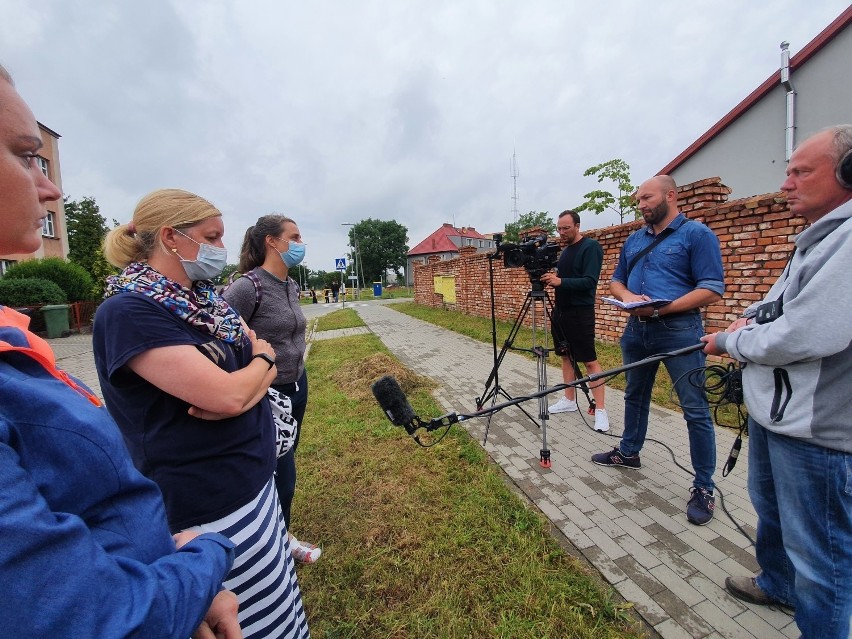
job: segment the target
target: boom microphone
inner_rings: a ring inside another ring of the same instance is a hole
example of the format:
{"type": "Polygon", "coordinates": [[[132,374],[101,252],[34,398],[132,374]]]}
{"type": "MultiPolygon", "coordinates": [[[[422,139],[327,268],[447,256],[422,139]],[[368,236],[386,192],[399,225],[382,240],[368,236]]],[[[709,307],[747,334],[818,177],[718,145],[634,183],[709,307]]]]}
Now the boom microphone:
{"type": "Polygon", "coordinates": [[[436,418],[424,420],[417,416],[398,383],[392,376],[380,377],[371,387],[373,393],[382,410],[393,424],[405,428],[406,432],[420,444],[416,431],[422,428],[429,432],[476,417],[482,417],[539,397],[571,387],[607,378],[628,370],[705,348],[705,343],[699,343],[673,351],[652,356],[619,368],[592,374],[569,383],[557,385],[527,396],[516,397],[508,401],[485,408],[479,407],[475,413],[465,414],[449,413],[436,418]]]}
{"type": "Polygon", "coordinates": [[[372,391],[378,403],[387,416],[394,425],[404,427],[409,435],[413,435],[418,426],[414,423],[420,421],[395,378],[391,376],[383,376],[372,385],[372,391]]]}

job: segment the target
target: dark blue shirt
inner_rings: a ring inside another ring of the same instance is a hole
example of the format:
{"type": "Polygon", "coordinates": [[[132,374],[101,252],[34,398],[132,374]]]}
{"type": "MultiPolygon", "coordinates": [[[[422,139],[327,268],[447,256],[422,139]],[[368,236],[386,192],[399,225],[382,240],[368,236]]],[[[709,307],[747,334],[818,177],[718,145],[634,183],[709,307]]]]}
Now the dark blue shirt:
{"type": "Polygon", "coordinates": [[[95,362],[106,405],[122,432],[136,467],[160,486],[165,503],[170,527],[173,532],[219,519],[251,501],[272,477],[275,467],[275,434],[269,402],[263,400],[241,415],[217,421],[206,421],[190,416],[188,403],[161,390],[134,373],[125,364],[136,355],[154,348],[177,345],[195,345],[227,373],[239,370],[251,362],[251,349],[247,336],[239,349],[191,326],[151,298],[135,293],[122,293],[108,298],[97,310],[93,335],[95,362]]]}
{"type": "Polygon", "coordinates": [[[681,213],[668,226],[676,230],[638,260],[628,277],[627,266],[634,256],[654,241],[656,237],[650,225],[637,230],[628,237],[623,247],[612,279],[625,285],[630,292],[639,295],[646,295],[651,298],[676,299],[696,289],[703,288],[722,295],[724,291],[724,275],[719,242],[714,233],[707,227],[699,222],[687,220],[681,213]]]}

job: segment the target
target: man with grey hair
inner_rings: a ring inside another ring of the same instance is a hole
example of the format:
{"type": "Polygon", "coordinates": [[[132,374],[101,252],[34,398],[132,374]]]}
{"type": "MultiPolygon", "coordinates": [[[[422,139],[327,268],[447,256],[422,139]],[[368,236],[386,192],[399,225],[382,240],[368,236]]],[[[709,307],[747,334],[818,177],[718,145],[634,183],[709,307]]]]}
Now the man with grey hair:
{"type": "Polygon", "coordinates": [[[743,381],[749,416],[749,493],[758,517],[755,555],[762,571],[754,577],[727,577],[725,586],[734,597],[758,605],[780,604],[795,608],[795,621],[805,639],[848,639],[852,610],[852,353],[852,297],[842,292],[852,272],[852,125],[839,125],[823,130],[801,143],[791,157],[781,189],[786,194],[790,213],[804,217],[811,226],[798,235],[789,263],[763,300],[753,305],[723,332],[702,337],[707,354],[728,354],[744,364],[743,381]]]}

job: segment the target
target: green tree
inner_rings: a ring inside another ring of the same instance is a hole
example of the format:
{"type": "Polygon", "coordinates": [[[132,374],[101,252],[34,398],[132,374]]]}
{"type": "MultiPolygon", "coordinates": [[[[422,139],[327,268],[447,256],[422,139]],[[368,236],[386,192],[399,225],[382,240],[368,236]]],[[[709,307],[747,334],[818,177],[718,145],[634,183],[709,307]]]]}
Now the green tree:
{"type": "Polygon", "coordinates": [[[391,270],[399,276],[406,262],[409,248],[407,244],[408,239],[406,227],[393,220],[376,220],[369,218],[359,222],[349,229],[349,245],[357,248],[357,256],[360,260],[360,264],[356,263],[359,279],[363,276],[366,285],[374,281],[383,281],[383,277],[387,270],[391,270]]]}
{"type": "Polygon", "coordinates": [[[530,211],[529,213],[521,214],[516,222],[506,223],[504,233],[504,241],[516,243],[520,241],[520,233],[526,230],[537,227],[545,229],[549,237],[556,234],[556,225],[548,212],[540,212],[530,211]]]}
{"type": "Polygon", "coordinates": [[[632,195],[636,188],[631,184],[630,167],[624,160],[614,159],[589,168],[584,172],[584,176],[595,175],[599,184],[608,179],[613,182],[618,192],[617,196],[610,192],[600,189],[592,191],[584,195],[585,202],[573,209],[576,211],[591,210],[599,215],[609,208],[620,216],[620,222],[624,224],[626,216],[632,219],[639,219],[640,215],[632,195]]]}
{"type": "Polygon", "coordinates": [[[103,253],[103,241],[109,229],[105,219],[100,213],[99,208],[94,198],[90,197],[83,197],[80,201],[71,200],[66,196],[64,203],[69,245],[69,261],[82,267],[93,279],[96,297],[102,294],[105,277],[117,273],[117,269],[107,262],[103,253]]]}
{"type": "Polygon", "coordinates": [[[309,282],[310,286],[318,290],[318,291],[329,287],[333,276],[337,275],[335,271],[329,272],[321,270],[313,272],[309,278],[309,282]]]}
{"type": "MultiPolygon", "coordinates": [[[[237,264],[226,264],[222,272],[218,277],[213,279],[214,284],[223,286],[228,284],[231,277],[234,273],[238,272],[238,268],[239,268],[237,264]]],[[[237,275],[233,278],[236,279],[237,275]]]]}

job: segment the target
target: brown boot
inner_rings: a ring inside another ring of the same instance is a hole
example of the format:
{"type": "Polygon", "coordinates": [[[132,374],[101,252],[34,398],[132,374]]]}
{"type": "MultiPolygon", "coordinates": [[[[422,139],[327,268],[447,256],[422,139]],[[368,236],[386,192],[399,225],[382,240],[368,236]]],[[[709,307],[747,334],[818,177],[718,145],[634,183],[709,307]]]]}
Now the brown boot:
{"type": "Polygon", "coordinates": [[[736,598],[749,603],[760,605],[784,605],[783,603],[770,597],[757,585],[755,577],[727,577],[725,581],[725,585],[730,594],[736,598]]]}

